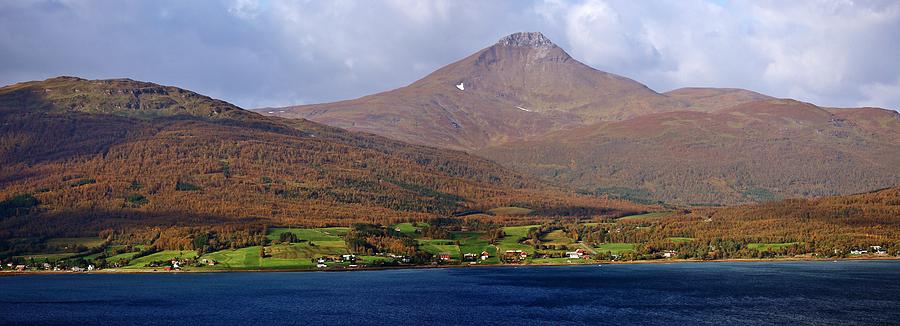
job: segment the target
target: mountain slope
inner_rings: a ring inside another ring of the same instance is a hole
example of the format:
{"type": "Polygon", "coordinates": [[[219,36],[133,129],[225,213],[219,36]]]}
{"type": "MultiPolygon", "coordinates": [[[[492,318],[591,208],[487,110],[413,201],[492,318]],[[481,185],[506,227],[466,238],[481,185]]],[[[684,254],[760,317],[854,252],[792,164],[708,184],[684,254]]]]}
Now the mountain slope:
{"type": "Polygon", "coordinates": [[[287,117],[300,117],[338,127],[375,133],[404,141],[456,149],[471,150],[587,123],[609,120],[620,120],[643,114],[683,108],[686,104],[658,93],[630,79],[596,70],[575,60],[540,33],[516,33],[503,38],[493,45],[436,71],[406,87],[353,100],[324,104],[305,105],[278,109],[263,109],[263,113],[287,117]]]}
{"type": "Polygon", "coordinates": [[[827,109],[791,100],[767,100],[750,102],[712,112],[672,112],[646,115],[623,121],[602,123],[551,134],[537,139],[506,144],[482,150],[477,153],[518,170],[545,177],[561,184],[571,184],[586,190],[619,194],[626,197],[650,199],[678,203],[722,203],[729,204],[786,197],[817,196],[856,193],[900,184],[900,113],[880,109],[827,109]]]}
{"type": "Polygon", "coordinates": [[[763,100],[770,100],[775,99],[769,96],[751,91],[742,89],[726,88],[702,88],[693,87],[689,88],[680,88],[663,94],[669,97],[678,100],[685,104],[687,110],[709,112],[727,108],[746,103],[763,100]]]}
{"type": "Polygon", "coordinates": [[[465,153],[411,145],[377,136],[349,132],[307,121],[266,117],[186,90],[129,80],[94,81],[67,77],[0,87],[0,199],[4,204],[31,200],[7,201],[13,198],[32,198],[40,204],[5,210],[0,219],[0,236],[83,234],[100,230],[161,225],[187,225],[233,223],[332,225],[361,221],[386,221],[444,215],[468,209],[481,209],[516,204],[537,208],[591,208],[600,215],[641,208],[625,202],[575,196],[517,174],[494,163],[465,153]]]}
{"type": "Polygon", "coordinates": [[[851,109],[822,108],[790,100],[782,100],[747,90],[722,88],[683,88],[660,94],[633,80],[596,70],[580,63],[539,33],[515,33],[470,56],[442,68],[406,87],[353,100],[269,110],[271,114],[309,119],[331,125],[370,132],[415,143],[466,150],[491,159],[522,172],[586,190],[652,202],[662,200],[675,203],[730,204],[786,197],[848,194],[900,184],[900,130],[895,112],[871,108],[851,109]]]}

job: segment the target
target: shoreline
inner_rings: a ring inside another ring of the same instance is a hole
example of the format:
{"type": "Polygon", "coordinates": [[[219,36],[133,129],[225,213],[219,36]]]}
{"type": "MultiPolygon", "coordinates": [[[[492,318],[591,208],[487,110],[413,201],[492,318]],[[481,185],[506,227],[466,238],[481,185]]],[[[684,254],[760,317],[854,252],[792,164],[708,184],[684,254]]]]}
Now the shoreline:
{"type": "Polygon", "coordinates": [[[832,259],[810,258],[787,258],[700,260],[681,259],[659,260],[613,261],[602,261],[586,263],[570,263],[560,264],[556,263],[538,264],[504,264],[482,265],[420,265],[398,266],[370,267],[331,269],[194,269],[171,271],[147,269],[104,269],[87,272],[59,271],[48,271],[44,270],[19,272],[15,271],[0,271],[0,277],[5,277],[36,275],[72,275],[152,274],[213,273],[239,273],[243,272],[260,273],[283,272],[344,272],[390,270],[435,269],[480,268],[498,267],[503,268],[534,267],[584,266],[595,265],[626,265],[649,264],[676,264],[699,263],[752,263],[775,262],[826,262],[831,261],[835,262],[850,261],[898,261],[900,257],[885,256],[887,257],[867,257],[832,259]]]}

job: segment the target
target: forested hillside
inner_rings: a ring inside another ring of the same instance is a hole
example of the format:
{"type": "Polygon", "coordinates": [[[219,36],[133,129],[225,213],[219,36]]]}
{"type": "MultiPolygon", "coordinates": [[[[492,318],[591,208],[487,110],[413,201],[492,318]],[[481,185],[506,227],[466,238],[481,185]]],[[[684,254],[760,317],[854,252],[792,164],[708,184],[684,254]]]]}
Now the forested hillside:
{"type": "Polygon", "coordinates": [[[564,214],[570,211],[613,215],[644,209],[628,202],[572,194],[519,175],[489,161],[465,153],[408,144],[371,135],[348,132],[306,121],[262,116],[220,101],[177,88],[127,80],[88,80],[64,77],[0,88],[0,215],[0,238],[96,234],[100,231],[175,225],[198,226],[234,223],[250,225],[346,225],[354,221],[377,222],[429,217],[514,204],[564,214]]]}
{"type": "Polygon", "coordinates": [[[767,201],[785,198],[825,196],[858,193],[900,184],[900,113],[872,108],[848,109],[828,109],[792,100],[767,100],[749,102],[713,112],[674,112],[646,115],[623,121],[597,124],[555,133],[527,141],[513,142],[476,152],[519,171],[543,177],[561,184],[573,185],[591,193],[608,194],[634,200],[661,201],[680,204],[730,204],[767,201]]]}

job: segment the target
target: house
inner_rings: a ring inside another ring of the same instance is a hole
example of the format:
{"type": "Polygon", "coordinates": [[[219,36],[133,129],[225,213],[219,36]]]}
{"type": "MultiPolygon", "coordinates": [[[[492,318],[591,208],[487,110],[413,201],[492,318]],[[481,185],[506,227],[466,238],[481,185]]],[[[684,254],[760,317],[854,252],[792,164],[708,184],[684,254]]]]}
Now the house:
{"type": "Polygon", "coordinates": [[[866,254],[869,252],[866,250],[853,249],[855,250],[851,250],[850,253],[852,255],[861,255],[866,254]]]}
{"type": "Polygon", "coordinates": [[[342,255],[342,260],[345,261],[352,261],[356,259],[356,256],[352,254],[344,254],[346,255],[342,255]]]}
{"type": "Polygon", "coordinates": [[[444,261],[449,261],[451,257],[449,253],[439,253],[438,256],[439,260],[444,261]]]}
{"type": "Polygon", "coordinates": [[[662,252],[662,256],[665,258],[672,258],[677,256],[677,252],[673,250],[666,250],[662,252]]]}
{"type": "Polygon", "coordinates": [[[27,266],[25,265],[16,265],[15,268],[16,271],[20,272],[24,272],[27,266]]]}
{"type": "Polygon", "coordinates": [[[521,250],[506,250],[504,254],[505,257],[509,259],[523,259],[527,258],[528,253],[521,250]]]}
{"type": "Polygon", "coordinates": [[[93,271],[95,268],[93,264],[89,264],[91,265],[88,265],[87,270],[88,271],[93,271]]]}
{"type": "Polygon", "coordinates": [[[316,267],[319,268],[325,268],[329,267],[325,264],[320,262],[321,263],[317,263],[316,267]]]}
{"type": "Polygon", "coordinates": [[[471,261],[477,260],[478,255],[477,255],[474,253],[465,253],[463,256],[464,260],[471,261]]]}
{"type": "Polygon", "coordinates": [[[577,249],[577,250],[570,252],[566,252],[565,255],[568,258],[573,259],[577,259],[584,258],[586,251],[583,249],[577,249]]]}
{"type": "Polygon", "coordinates": [[[490,256],[488,252],[484,251],[483,251],[480,256],[481,260],[483,261],[489,258],[490,256]]]}

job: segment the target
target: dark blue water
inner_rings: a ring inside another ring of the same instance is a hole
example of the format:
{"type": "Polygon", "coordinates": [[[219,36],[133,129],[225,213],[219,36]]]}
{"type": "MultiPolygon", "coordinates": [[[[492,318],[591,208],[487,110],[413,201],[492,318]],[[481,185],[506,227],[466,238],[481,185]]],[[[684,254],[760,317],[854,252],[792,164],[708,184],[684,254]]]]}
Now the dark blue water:
{"type": "Polygon", "coordinates": [[[187,324],[573,324],[814,324],[821,325],[876,324],[900,324],[900,261],[708,263],[558,267],[478,268],[299,273],[129,274],[125,275],[82,274],[0,277],[0,324],[18,323],[99,324],[187,324]]]}

